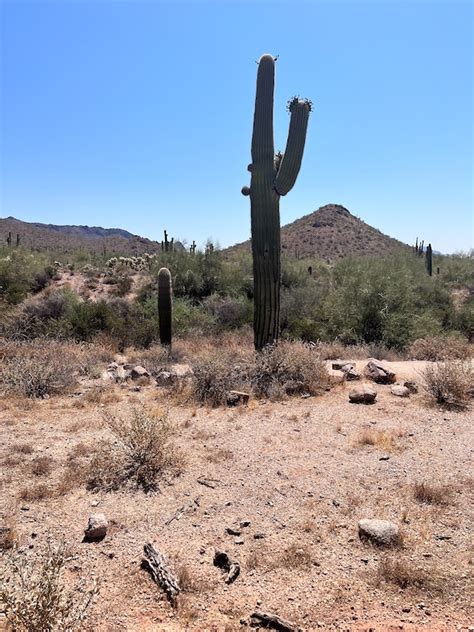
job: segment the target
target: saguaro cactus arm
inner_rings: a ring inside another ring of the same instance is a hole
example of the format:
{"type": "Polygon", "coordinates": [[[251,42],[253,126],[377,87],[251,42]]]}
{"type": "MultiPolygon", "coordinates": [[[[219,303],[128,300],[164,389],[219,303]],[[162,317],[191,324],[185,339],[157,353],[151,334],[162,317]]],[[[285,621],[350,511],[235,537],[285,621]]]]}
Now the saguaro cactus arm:
{"type": "Polygon", "coordinates": [[[301,100],[296,97],[289,102],[288,106],[291,116],[288,138],[286,148],[277,174],[275,180],[275,188],[279,195],[285,196],[293,187],[300,170],[304,150],[309,116],[311,109],[311,102],[307,100],[301,100]]]}

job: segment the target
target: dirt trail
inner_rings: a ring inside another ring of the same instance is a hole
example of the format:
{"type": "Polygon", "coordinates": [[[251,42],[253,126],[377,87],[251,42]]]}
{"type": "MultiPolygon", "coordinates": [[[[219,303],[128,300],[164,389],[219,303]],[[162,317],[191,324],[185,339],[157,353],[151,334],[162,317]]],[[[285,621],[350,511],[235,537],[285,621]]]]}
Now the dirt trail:
{"type": "MultiPolygon", "coordinates": [[[[175,405],[164,392],[151,386],[134,393],[129,386],[113,386],[96,402],[88,401],[85,387],[70,396],[35,402],[29,408],[9,400],[0,412],[2,476],[2,494],[5,501],[17,498],[20,490],[43,481],[51,485],[60,478],[73,451],[80,445],[93,447],[105,434],[103,412],[127,416],[131,406],[143,404],[152,410],[165,407],[177,430],[177,441],[186,461],[183,474],[154,494],[124,492],[92,494],[82,486],[62,496],[18,503],[16,514],[21,542],[34,556],[50,533],[57,539],[65,538],[73,557],[68,570],[71,581],[83,577],[101,577],[102,590],[83,629],[100,630],[232,631],[248,629],[249,616],[256,608],[275,613],[307,630],[467,630],[474,620],[471,599],[473,584],[472,525],[474,521],[472,454],[473,436],[472,415],[425,407],[421,393],[404,400],[391,395],[389,386],[376,386],[378,398],[373,406],[350,405],[347,394],[354,384],[341,384],[320,398],[296,398],[278,403],[251,401],[248,408],[210,409],[175,405]],[[140,566],[143,543],[153,541],[180,575],[192,578],[191,587],[182,596],[178,610],[173,610],[140,566]],[[392,520],[401,526],[404,546],[394,551],[376,549],[358,540],[357,520],[374,517],[392,520]],[[407,569],[419,568],[427,584],[399,587],[379,575],[386,557],[397,559],[407,569]],[[81,542],[89,513],[103,511],[112,525],[106,538],[96,545],[81,542]],[[228,587],[212,561],[215,549],[222,549],[241,564],[241,576],[228,587]],[[447,504],[422,504],[414,498],[414,486],[419,481],[449,488],[447,504]],[[39,479],[31,475],[31,460],[38,455],[51,457],[55,466],[49,478],[39,479]],[[26,443],[33,448],[32,454],[17,454],[14,447],[26,443]],[[361,439],[368,431],[375,438],[372,446],[361,439]],[[177,520],[168,521],[182,506],[187,508],[177,520]],[[241,536],[228,535],[226,528],[240,529],[241,536]],[[210,488],[197,482],[203,478],[214,482],[210,488]]],[[[423,362],[390,362],[401,379],[417,378],[423,362]]]]}

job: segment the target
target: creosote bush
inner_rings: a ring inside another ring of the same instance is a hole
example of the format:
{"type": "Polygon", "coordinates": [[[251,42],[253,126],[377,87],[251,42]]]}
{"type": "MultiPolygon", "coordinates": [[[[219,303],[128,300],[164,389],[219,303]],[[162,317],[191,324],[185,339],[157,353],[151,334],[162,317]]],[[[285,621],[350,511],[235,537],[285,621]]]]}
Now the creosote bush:
{"type": "Polygon", "coordinates": [[[63,393],[74,385],[79,368],[76,355],[63,345],[56,342],[44,340],[33,343],[18,343],[15,349],[15,355],[5,358],[0,368],[0,390],[6,393],[20,395],[33,398],[42,398],[50,395],[63,393]]]}
{"type": "Polygon", "coordinates": [[[410,346],[408,350],[408,354],[410,358],[418,360],[438,361],[441,360],[465,360],[473,356],[474,350],[474,345],[471,344],[464,338],[456,336],[435,336],[415,340],[410,346]]]}
{"type": "Polygon", "coordinates": [[[319,394],[328,387],[329,381],[327,370],[318,353],[308,345],[300,342],[283,342],[276,345],[269,345],[260,353],[256,355],[256,364],[251,376],[252,389],[257,397],[279,398],[287,393],[306,392],[314,395],[319,394]]]}
{"type": "Polygon", "coordinates": [[[63,545],[56,547],[49,545],[43,555],[35,560],[24,553],[13,552],[5,560],[0,583],[0,607],[12,629],[21,632],[67,632],[80,629],[94,597],[98,592],[98,585],[94,583],[87,587],[80,583],[71,589],[66,587],[63,574],[68,559],[63,545]]]}
{"type": "Polygon", "coordinates": [[[92,460],[89,479],[87,483],[88,488],[94,490],[114,491],[124,487],[131,487],[149,492],[157,490],[160,481],[168,477],[180,473],[182,461],[173,444],[172,438],[175,431],[166,414],[156,417],[142,408],[133,408],[129,419],[120,419],[113,416],[105,418],[113,439],[103,442],[92,460]]]}
{"type": "Polygon", "coordinates": [[[422,374],[424,382],[423,386],[431,403],[436,403],[453,410],[461,410],[468,407],[472,396],[473,384],[473,370],[470,362],[454,361],[445,361],[426,366],[422,374]]]}

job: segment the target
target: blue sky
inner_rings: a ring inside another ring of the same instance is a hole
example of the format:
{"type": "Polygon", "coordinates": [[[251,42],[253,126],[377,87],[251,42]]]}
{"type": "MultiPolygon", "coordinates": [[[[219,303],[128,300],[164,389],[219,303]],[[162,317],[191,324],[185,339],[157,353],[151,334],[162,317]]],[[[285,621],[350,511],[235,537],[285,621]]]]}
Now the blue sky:
{"type": "Polygon", "coordinates": [[[280,201],[283,225],[329,202],[341,203],[361,219],[410,244],[417,235],[445,253],[472,247],[472,30],[473,4],[469,1],[318,1],[163,2],[150,0],[54,1],[1,0],[1,171],[0,216],[13,215],[27,221],[116,226],[159,240],[165,227],[171,235],[201,244],[210,236],[224,246],[246,239],[250,231],[249,200],[240,194],[241,186],[249,183],[250,146],[257,58],[266,51],[279,56],[276,70],[275,147],[284,149],[289,121],[285,102],[296,93],[314,101],[302,169],[294,189],[280,201]]]}

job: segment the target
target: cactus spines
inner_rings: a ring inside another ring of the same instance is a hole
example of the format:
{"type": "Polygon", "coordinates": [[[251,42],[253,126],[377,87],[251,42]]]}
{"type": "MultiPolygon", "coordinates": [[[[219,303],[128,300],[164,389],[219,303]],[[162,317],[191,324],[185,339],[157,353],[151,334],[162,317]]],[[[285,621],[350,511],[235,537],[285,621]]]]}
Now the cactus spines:
{"type": "Polygon", "coordinates": [[[301,166],[309,115],[312,108],[311,102],[294,97],[287,106],[291,116],[288,138],[284,154],[275,154],[273,131],[273,109],[275,58],[265,53],[260,59],[258,65],[254,119],[251,152],[253,161],[248,167],[251,177],[251,185],[242,187],[242,194],[250,196],[254,291],[254,347],[259,350],[278,339],[279,331],[281,255],[280,235],[279,198],[288,193],[294,185],[301,166]]]}
{"type": "Polygon", "coordinates": [[[433,267],[432,254],[432,248],[431,243],[429,243],[426,249],[425,260],[427,271],[429,276],[432,276],[433,267]]]}
{"type": "Polygon", "coordinates": [[[162,345],[168,346],[171,352],[172,334],[172,288],[170,271],[166,268],[161,268],[158,273],[158,307],[159,323],[160,341],[162,345]]]}

